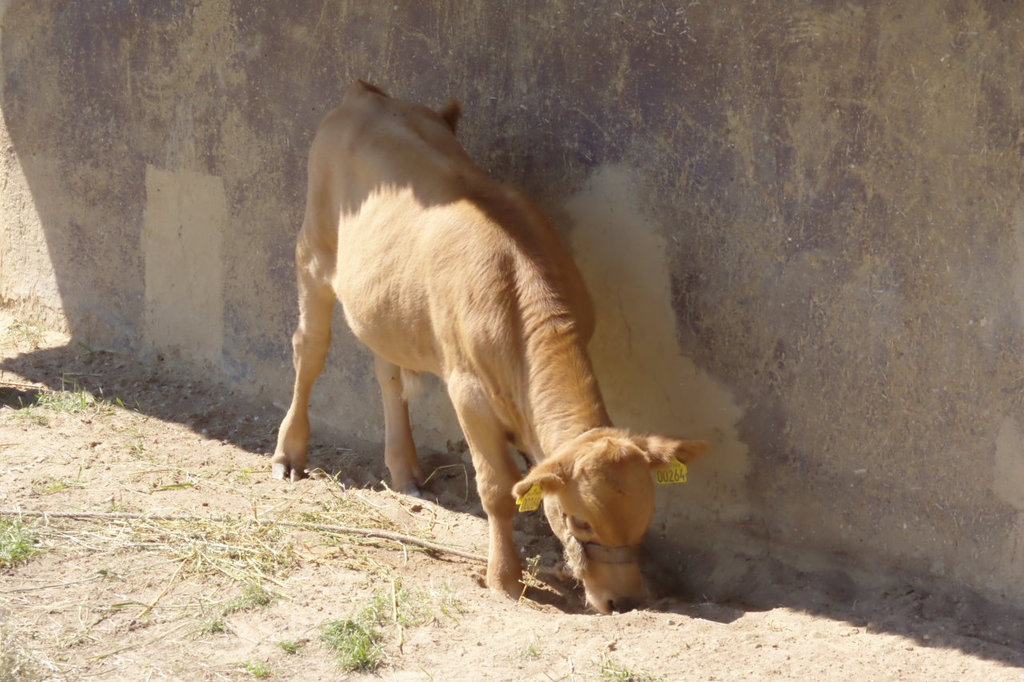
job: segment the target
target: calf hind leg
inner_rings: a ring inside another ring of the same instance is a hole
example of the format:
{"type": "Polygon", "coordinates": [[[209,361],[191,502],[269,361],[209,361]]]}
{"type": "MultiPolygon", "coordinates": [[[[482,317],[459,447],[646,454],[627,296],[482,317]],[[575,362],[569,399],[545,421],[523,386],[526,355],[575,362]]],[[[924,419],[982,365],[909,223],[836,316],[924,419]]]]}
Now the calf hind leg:
{"type": "Polygon", "coordinates": [[[375,355],[375,373],[381,389],[385,424],[385,462],[391,476],[393,487],[403,493],[419,496],[419,487],[423,482],[423,475],[417,457],[411,431],[407,402],[403,393],[403,386],[401,370],[398,366],[375,355]]]}
{"type": "Polygon", "coordinates": [[[279,430],[275,453],[272,459],[272,475],[276,478],[295,481],[304,477],[310,428],[308,413],[308,404],[313,383],[323,368],[330,340],[330,320],[335,298],[333,291],[330,286],[317,280],[302,261],[300,249],[298,261],[299,322],[293,337],[293,361],[295,369],[295,381],[291,403],[279,430]]]}

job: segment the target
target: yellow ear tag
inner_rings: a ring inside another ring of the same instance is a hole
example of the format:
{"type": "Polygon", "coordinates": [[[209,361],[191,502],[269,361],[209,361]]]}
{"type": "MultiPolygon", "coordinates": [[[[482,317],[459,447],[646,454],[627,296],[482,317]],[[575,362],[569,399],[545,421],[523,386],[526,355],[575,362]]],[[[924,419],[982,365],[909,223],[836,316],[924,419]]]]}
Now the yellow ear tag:
{"type": "Polygon", "coordinates": [[[524,512],[536,510],[539,506],[542,499],[543,493],[541,486],[535,483],[525,494],[516,500],[519,512],[524,512]]]}
{"type": "Polygon", "coordinates": [[[685,483],[687,480],[687,467],[681,462],[677,460],[672,464],[655,470],[655,476],[657,484],[668,484],[685,483]]]}

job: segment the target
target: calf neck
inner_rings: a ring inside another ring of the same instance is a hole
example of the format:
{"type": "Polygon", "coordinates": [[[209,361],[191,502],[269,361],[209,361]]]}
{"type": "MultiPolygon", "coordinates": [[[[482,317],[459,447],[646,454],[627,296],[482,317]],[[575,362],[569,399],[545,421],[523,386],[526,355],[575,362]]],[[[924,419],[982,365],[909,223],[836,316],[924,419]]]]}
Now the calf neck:
{"type": "Polygon", "coordinates": [[[373,353],[385,416],[385,459],[394,487],[414,495],[424,480],[411,436],[406,389],[418,373],[431,372],[444,380],[472,456],[479,493],[489,524],[488,586],[514,596],[521,594],[521,565],[513,538],[514,499],[538,485],[544,497],[545,512],[592,606],[605,613],[635,605],[644,595],[636,551],[654,513],[650,469],[692,459],[705,451],[702,442],[635,436],[611,426],[585,347],[593,331],[593,309],[580,275],[563,243],[538,209],[523,196],[490,180],[469,158],[454,135],[459,109],[454,102],[439,112],[389,97],[374,86],[357,81],[319,126],[309,154],[306,211],[296,250],[300,318],[293,339],[296,376],[291,404],[281,426],[272,463],[275,477],[297,480],[304,475],[309,434],[308,403],[313,382],[322,370],[330,338],[330,316],[337,299],[353,332],[373,353]],[[535,465],[524,478],[511,455],[510,445],[526,453],[535,465]]]}

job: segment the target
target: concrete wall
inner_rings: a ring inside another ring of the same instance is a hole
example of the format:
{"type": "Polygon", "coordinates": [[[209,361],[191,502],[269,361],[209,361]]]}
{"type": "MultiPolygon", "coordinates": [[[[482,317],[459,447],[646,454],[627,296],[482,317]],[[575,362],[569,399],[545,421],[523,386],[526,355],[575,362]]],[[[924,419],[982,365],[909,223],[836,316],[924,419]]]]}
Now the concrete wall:
{"type": "MultiPolygon", "coordinates": [[[[316,124],[352,78],[366,78],[402,97],[436,105],[456,95],[465,107],[459,134],[472,156],[495,176],[526,189],[555,219],[571,244],[599,306],[599,331],[591,348],[611,411],[619,425],[711,439],[715,446],[684,487],[662,488],[652,542],[670,557],[686,549],[688,584],[718,595],[740,591],[766,559],[804,567],[916,575],[1024,606],[1024,198],[1021,193],[1024,146],[1024,5],[1011,2],[646,2],[232,2],[228,0],[12,0],[0,3],[3,129],[0,304],[65,325],[87,344],[160,353],[212,368],[283,405],[291,383],[288,341],[296,316],[291,245],[301,219],[305,152],[316,124]],[[760,559],[738,563],[734,551],[760,559]]],[[[313,410],[342,436],[380,441],[381,419],[368,359],[339,323],[330,367],[319,386],[313,410]]],[[[460,435],[442,393],[435,391],[413,410],[422,446],[438,447],[460,435]]]]}

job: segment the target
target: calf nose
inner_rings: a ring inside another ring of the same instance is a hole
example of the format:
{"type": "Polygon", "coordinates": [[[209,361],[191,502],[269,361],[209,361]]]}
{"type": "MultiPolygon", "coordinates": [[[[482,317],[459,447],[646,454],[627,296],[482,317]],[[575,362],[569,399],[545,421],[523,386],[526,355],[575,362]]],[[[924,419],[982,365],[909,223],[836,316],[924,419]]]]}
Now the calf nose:
{"type": "Polygon", "coordinates": [[[635,609],[641,605],[641,599],[634,597],[621,597],[614,599],[609,599],[607,602],[607,613],[624,613],[635,609]]]}

